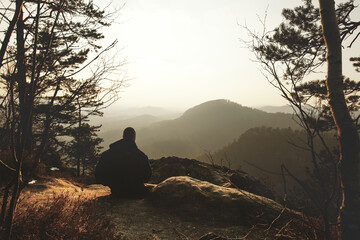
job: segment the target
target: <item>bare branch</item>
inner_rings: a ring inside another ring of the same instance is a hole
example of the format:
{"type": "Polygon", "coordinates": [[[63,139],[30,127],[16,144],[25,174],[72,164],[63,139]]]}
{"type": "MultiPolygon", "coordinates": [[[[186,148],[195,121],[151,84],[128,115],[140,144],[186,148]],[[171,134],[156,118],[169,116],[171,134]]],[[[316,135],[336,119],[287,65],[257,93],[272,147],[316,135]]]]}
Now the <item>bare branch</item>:
{"type": "Polygon", "coordinates": [[[0,69],[3,65],[2,62],[11,36],[13,30],[19,19],[19,17],[21,13],[22,6],[24,2],[24,0],[22,0],[20,5],[18,6],[17,4],[16,10],[14,14],[13,18],[10,23],[3,41],[2,40],[2,45],[0,51],[0,69]]]}

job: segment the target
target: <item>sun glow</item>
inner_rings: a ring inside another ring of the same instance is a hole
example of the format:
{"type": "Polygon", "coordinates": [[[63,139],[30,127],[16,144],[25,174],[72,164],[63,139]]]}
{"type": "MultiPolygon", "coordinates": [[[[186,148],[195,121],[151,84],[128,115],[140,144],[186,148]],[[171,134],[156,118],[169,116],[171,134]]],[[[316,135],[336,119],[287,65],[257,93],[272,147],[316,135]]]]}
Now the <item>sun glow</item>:
{"type": "Polygon", "coordinates": [[[264,30],[260,20],[267,10],[266,24],[268,29],[272,29],[282,21],[281,10],[299,5],[302,1],[266,0],[248,2],[244,5],[244,1],[232,0],[223,1],[217,0],[182,1],[174,0],[150,0],[146,1],[129,0],[121,11],[120,23],[112,26],[105,34],[108,38],[118,38],[121,45],[124,49],[121,54],[127,57],[129,63],[126,67],[128,72],[128,76],[133,79],[130,83],[130,87],[124,90],[122,97],[116,105],[135,106],[150,105],[185,109],[210,99],[222,98],[231,100],[247,106],[272,105],[282,105],[286,104],[277,90],[272,87],[263,76],[260,65],[253,61],[254,57],[252,53],[242,45],[239,39],[247,39],[246,33],[240,25],[246,25],[251,29],[264,30]]]}

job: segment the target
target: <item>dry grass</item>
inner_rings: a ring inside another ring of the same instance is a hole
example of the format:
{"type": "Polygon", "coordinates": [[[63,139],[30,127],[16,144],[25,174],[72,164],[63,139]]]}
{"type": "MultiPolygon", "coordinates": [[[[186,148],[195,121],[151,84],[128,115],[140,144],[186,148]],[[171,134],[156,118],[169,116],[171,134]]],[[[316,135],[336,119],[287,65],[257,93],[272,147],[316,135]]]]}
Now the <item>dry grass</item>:
{"type": "Polygon", "coordinates": [[[110,218],[97,216],[95,213],[96,202],[82,197],[73,198],[68,195],[58,195],[53,197],[46,202],[38,202],[34,204],[26,198],[20,199],[14,220],[13,239],[29,240],[46,239],[105,239],[120,239],[116,235],[116,229],[110,218]]]}

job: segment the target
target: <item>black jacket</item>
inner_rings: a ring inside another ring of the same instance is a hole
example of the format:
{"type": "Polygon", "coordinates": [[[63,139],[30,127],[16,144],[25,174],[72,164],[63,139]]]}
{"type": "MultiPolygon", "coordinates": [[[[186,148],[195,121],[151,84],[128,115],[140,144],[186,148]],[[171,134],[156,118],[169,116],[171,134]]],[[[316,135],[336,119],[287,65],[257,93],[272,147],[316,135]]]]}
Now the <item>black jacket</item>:
{"type": "Polygon", "coordinates": [[[97,182],[111,187],[116,186],[142,185],[150,179],[152,172],[149,163],[148,158],[143,152],[139,150],[135,142],[123,139],[122,139],[110,145],[110,149],[102,153],[100,160],[97,166],[96,165],[95,175],[97,182]]]}

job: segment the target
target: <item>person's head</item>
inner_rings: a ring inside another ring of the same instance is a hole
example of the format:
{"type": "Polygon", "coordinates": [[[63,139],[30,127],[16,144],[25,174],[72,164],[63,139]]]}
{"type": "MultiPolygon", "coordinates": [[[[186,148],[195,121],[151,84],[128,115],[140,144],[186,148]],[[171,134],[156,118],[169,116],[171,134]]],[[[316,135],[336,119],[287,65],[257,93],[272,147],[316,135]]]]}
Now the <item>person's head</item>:
{"type": "Polygon", "coordinates": [[[135,141],[136,137],[136,133],[135,131],[132,127],[128,127],[124,130],[123,135],[123,139],[134,141],[135,141]]]}

